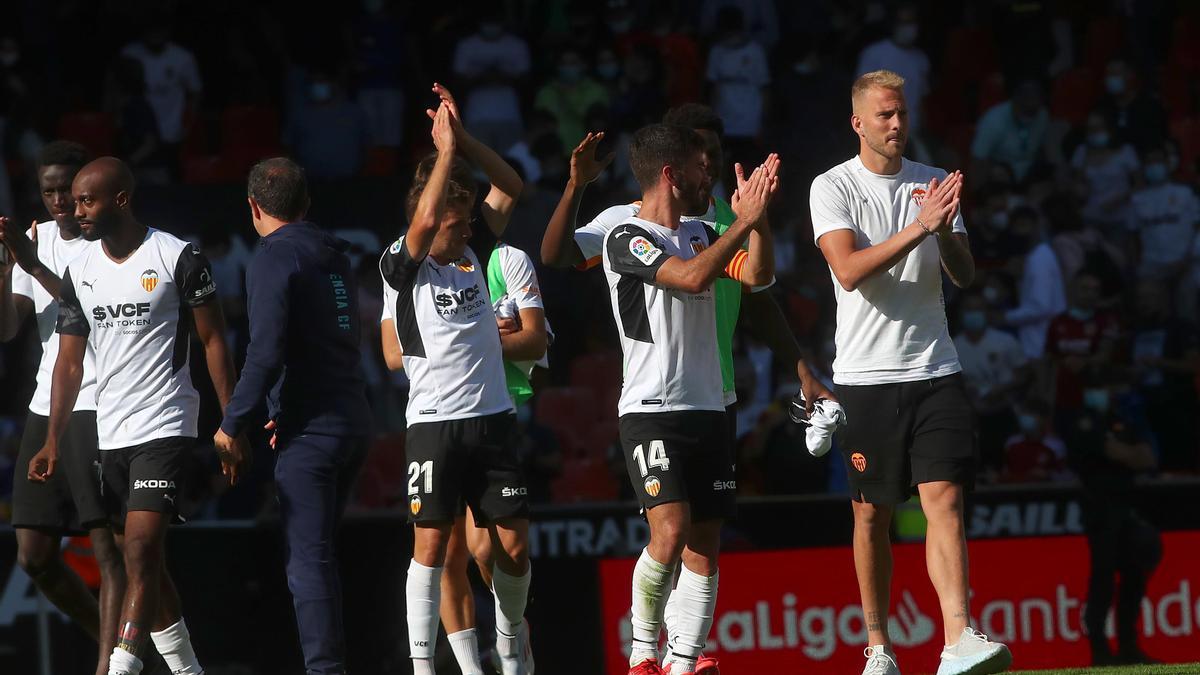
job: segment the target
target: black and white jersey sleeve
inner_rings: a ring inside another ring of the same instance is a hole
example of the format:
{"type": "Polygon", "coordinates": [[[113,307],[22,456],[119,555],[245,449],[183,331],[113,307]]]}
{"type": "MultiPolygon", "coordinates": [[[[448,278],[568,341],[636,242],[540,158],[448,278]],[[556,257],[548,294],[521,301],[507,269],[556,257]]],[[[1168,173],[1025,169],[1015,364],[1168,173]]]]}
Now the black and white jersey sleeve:
{"type": "Polygon", "coordinates": [[[410,380],[407,414],[408,425],[483,416],[513,410],[505,378],[502,351],[495,316],[480,262],[469,246],[461,259],[440,264],[431,255],[419,260],[412,259],[402,236],[383,253],[379,265],[384,291],[384,318],[392,318],[398,340],[404,355],[404,369],[410,380]]]}
{"type": "Polygon", "coordinates": [[[88,337],[91,332],[91,328],[77,295],[69,267],[63,275],[61,284],[57,325],[56,329],[59,334],[63,334],[82,337],[88,337]]]}
{"type": "Polygon", "coordinates": [[[605,244],[608,265],[615,273],[635,277],[647,283],[653,283],[660,267],[671,257],[646,229],[634,223],[625,223],[613,229],[611,235],[606,238],[605,244]]]}
{"type": "Polygon", "coordinates": [[[176,282],[181,300],[190,307],[200,306],[216,299],[216,287],[213,277],[211,264],[201,252],[189,243],[185,247],[178,259],[174,273],[174,278],[176,282]]]}

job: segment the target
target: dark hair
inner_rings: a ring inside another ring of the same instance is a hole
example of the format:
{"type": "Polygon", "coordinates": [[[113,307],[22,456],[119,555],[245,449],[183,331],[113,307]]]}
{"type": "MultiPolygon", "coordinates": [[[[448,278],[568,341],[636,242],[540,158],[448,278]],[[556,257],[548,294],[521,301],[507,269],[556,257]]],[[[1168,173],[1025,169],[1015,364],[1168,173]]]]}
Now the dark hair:
{"type": "Polygon", "coordinates": [[[636,131],[629,145],[629,160],[633,174],[643,190],[648,190],[657,184],[663,167],[667,165],[678,166],[690,159],[693,154],[703,152],[705,148],[703,140],[692,128],[677,125],[663,124],[651,124],[636,131]]]}
{"type": "Polygon", "coordinates": [[[720,137],[724,136],[724,124],[722,118],[708,105],[697,103],[684,103],[667,111],[662,120],[664,124],[677,125],[695,129],[705,130],[714,132],[720,137]]]}
{"type": "Polygon", "coordinates": [[[287,221],[292,221],[301,218],[307,210],[310,203],[305,172],[299,164],[286,157],[277,157],[259,161],[250,169],[247,195],[256,201],[262,211],[273,217],[287,221]]]}
{"type": "Polygon", "coordinates": [[[62,140],[55,140],[43,146],[39,154],[38,167],[45,167],[55,165],[63,165],[81,168],[91,160],[90,153],[83,145],[72,141],[62,140]]]}
{"type": "MultiPolygon", "coordinates": [[[[455,156],[451,167],[447,190],[447,204],[457,207],[473,208],[477,193],[477,183],[469,163],[461,157],[455,156]]],[[[417,166],[405,200],[405,216],[411,221],[422,194],[428,182],[438,156],[437,152],[433,152],[422,159],[417,166]]]]}

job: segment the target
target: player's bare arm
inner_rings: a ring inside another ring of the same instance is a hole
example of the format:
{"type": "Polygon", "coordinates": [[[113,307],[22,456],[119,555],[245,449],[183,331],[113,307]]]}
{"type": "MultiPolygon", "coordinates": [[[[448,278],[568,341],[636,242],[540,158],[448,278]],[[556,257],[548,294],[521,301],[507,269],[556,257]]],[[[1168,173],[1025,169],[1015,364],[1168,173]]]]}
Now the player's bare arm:
{"type": "Polygon", "coordinates": [[[605,136],[604,132],[589,133],[572,152],[570,163],[570,175],[562,196],[549,221],[542,241],[541,252],[542,263],[554,267],[571,267],[584,262],[583,256],[571,235],[576,227],[578,212],[586,186],[595,180],[613,161],[616,152],[611,152],[602,158],[597,158],[596,149],[605,136]]]}
{"type": "MultiPolygon", "coordinates": [[[[481,206],[482,216],[495,236],[500,237],[506,228],[518,198],[523,189],[523,182],[515,170],[494,150],[471,135],[464,126],[454,97],[444,85],[434,83],[432,91],[439,96],[441,103],[447,106],[458,149],[488,177],[490,189],[481,206]]],[[[427,108],[426,114],[435,121],[436,112],[427,108]]]]}
{"type": "Polygon", "coordinates": [[[12,251],[10,244],[4,237],[4,222],[8,219],[0,217],[0,253],[6,254],[0,262],[0,342],[8,342],[16,336],[23,322],[34,310],[33,302],[30,298],[12,293],[12,271],[18,264],[16,255],[12,251]]]}
{"type": "Polygon", "coordinates": [[[381,349],[388,369],[394,371],[403,370],[403,351],[398,338],[394,325],[394,320],[389,318],[381,321],[381,349]]]}
{"type": "Polygon", "coordinates": [[[442,103],[434,115],[431,133],[437,152],[437,158],[413,215],[412,221],[405,237],[405,242],[409,255],[415,260],[422,260],[427,256],[446,210],[447,196],[450,173],[457,145],[450,118],[449,107],[446,103],[442,103]]]}
{"type": "MultiPolygon", "coordinates": [[[[718,238],[713,244],[691,259],[685,260],[675,257],[668,258],[656,272],[655,283],[661,286],[690,293],[699,293],[711,285],[741,248],[741,244],[753,229],[761,227],[769,200],[774,194],[778,184],[776,177],[768,175],[762,167],[758,167],[751,175],[744,190],[735,193],[732,206],[737,218],[724,235],[718,238]]],[[[740,275],[738,280],[747,285],[764,285],[770,282],[772,273],[759,276],[740,275]]]]}
{"type": "Polygon", "coordinates": [[[854,291],[863,281],[892,268],[929,236],[934,236],[943,231],[949,233],[959,206],[962,181],[961,173],[955,171],[943,181],[931,180],[929,194],[924,205],[913,222],[885,241],[873,246],[857,249],[854,231],[838,230],[821,236],[818,245],[839,283],[847,291],[854,291]]]}
{"type": "Polygon", "coordinates": [[[508,326],[500,326],[501,342],[504,359],[508,361],[536,361],[545,355],[548,344],[544,309],[535,308],[519,309],[519,323],[511,320],[499,319],[498,324],[502,321],[509,321],[508,326]]]}
{"type": "MultiPolygon", "coordinates": [[[[223,413],[232,397],[236,380],[236,372],[224,338],[225,323],[219,303],[214,300],[192,308],[193,317],[196,333],[204,348],[208,370],[223,413]]],[[[231,484],[236,484],[241,474],[247,471],[253,458],[245,436],[231,437],[219,429],[213,439],[222,465],[222,474],[228,476],[231,484]]]]}
{"type": "Polygon", "coordinates": [[[58,458],[58,444],[74,408],[82,382],[87,338],[79,335],[59,334],[59,350],[54,369],[51,392],[51,405],[47,435],[42,449],[31,459],[28,469],[28,479],[42,484],[54,474],[58,458]]]}

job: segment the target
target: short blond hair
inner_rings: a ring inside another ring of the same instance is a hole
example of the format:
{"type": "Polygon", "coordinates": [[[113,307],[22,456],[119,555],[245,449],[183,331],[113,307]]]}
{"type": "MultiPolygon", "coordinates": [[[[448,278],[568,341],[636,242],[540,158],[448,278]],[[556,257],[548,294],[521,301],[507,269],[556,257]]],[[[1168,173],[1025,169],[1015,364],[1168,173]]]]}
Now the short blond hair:
{"type": "Polygon", "coordinates": [[[905,81],[903,77],[892,71],[884,69],[866,73],[858,77],[853,84],[851,90],[852,104],[857,102],[868,90],[876,87],[902,91],[905,81]]]}

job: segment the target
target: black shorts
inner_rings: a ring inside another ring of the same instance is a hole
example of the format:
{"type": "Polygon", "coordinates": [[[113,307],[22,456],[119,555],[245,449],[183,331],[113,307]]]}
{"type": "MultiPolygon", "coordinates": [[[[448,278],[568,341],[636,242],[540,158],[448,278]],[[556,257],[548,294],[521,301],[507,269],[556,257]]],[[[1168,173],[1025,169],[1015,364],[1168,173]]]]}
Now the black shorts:
{"type": "Polygon", "coordinates": [[[696,522],[733,518],[736,514],[736,484],[732,450],[729,439],[727,414],[722,411],[674,411],[661,413],[631,413],[619,417],[619,434],[631,483],[642,507],[647,510],[664,503],[687,502],[691,508],[691,519],[696,522]]]}
{"type": "Polygon", "coordinates": [[[470,506],[477,526],[482,527],[496,520],[510,518],[529,519],[527,488],[513,441],[514,415],[505,413],[455,420],[417,423],[407,427],[405,449],[408,471],[409,522],[450,522],[463,513],[462,504],[470,506]]]}
{"type": "Polygon", "coordinates": [[[893,505],[907,501],[920,483],[946,481],[973,488],[978,460],[974,414],[960,373],[928,380],[890,384],[853,386],[835,385],[835,394],[846,412],[847,424],[838,438],[854,498],[867,503],[893,505]]]}
{"type": "Polygon", "coordinates": [[[106,522],[107,514],[102,501],[99,480],[96,417],[95,411],[78,411],[71,414],[59,446],[59,459],[54,475],[45,483],[32,483],[27,477],[29,462],[44,445],[48,431],[48,417],[32,413],[28,414],[14,471],[12,518],[13,527],[35,528],[67,533],[83,533],[87,527],[106,522]]]}
{"type": "Polygon", "coordinates": [[[167,514],[182,522],[177,500],[184,491],[190,455],[196,443],[196,437],[167,437],[124,448],[100,451],[102,467],[102,481],[106,505],[111,518],[120,522],[129,511],[149,511],[167,514]]]}

